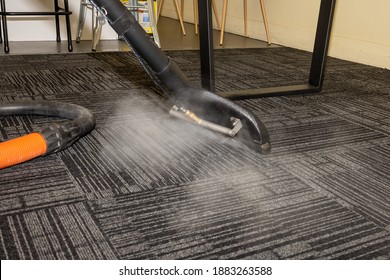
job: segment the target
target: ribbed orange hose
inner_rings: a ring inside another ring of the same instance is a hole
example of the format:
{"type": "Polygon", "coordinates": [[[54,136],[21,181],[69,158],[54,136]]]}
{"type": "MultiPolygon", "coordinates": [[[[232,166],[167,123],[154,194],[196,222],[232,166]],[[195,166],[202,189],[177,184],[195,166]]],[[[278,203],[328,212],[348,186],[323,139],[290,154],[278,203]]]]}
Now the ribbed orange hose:
{"type": "Polygon", "coordinates": [[[13,139],[0,143],[0,169],[7,167],[24,162],[44,154],[46,153],[47,147],[46,141],[40,133],[32,133],[27,135],[13,139]]]}

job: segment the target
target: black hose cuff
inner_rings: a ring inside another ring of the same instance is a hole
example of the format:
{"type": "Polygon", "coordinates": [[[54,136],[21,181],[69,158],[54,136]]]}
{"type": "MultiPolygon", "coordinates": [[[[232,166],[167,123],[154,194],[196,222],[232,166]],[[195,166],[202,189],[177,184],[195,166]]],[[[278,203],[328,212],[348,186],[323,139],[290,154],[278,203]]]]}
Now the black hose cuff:
{"type": "Polygon", "coordinates": [[[67,148],[77,141],[79,139],[88,133],[93,129],[94,125],[94,120],[85,117],[74,120],[71,120],[60,123],[55,123],[51,124],[43,129],[40,133],[44,138],[47,144],[47,150],[45,155],[52,153],[58,152],[67,148]]]}
{"type": "Polygon", "coordinates": [[[138,23],[135,18],[130,15],[124,11],[124,13],[117,19],[113,22],[111,22],[111,27],[116,31],[119,36],[122,36],[130,29],[136,24],[138,24],[138,23]]]}

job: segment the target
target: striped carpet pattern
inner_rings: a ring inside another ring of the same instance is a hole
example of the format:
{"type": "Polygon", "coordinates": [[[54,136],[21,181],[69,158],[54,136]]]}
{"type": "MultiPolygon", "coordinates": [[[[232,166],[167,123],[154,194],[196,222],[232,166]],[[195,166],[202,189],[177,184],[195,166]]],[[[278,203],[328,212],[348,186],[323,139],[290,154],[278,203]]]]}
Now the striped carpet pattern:
{"type": "MultiPolygon", "coordinates": [[[[0,102],[28,100],[45,100],[75,103],[90,109],[98,121],[94,131],[66,150],[53,155],[35,159],[23,164],[0,170],[0,259],[390,259],[390,71],[329,58],[323,92],[315,94],[235,101],[259,117],[270,131],[273,150],[269,155],[256,154],[237,141],[171,117],[168,113],[171,104],[160,95],[160,91],[149,78],[132,53],[124,52],[11,56],[0,56],[0,102]]],[[[303,83],[308,78],[310,53],[282,48],[219,50],[215,51],[216,91],[223,91],[303,83]]],[[[58,120],[42,116],[8,116],[0,118],[0,141],[5,141],[38,129],[44,125],[58,120]]],[[[199,56],[197,51],[171,51],[167,52],[195,85],[200,85],[199,56]]]]}

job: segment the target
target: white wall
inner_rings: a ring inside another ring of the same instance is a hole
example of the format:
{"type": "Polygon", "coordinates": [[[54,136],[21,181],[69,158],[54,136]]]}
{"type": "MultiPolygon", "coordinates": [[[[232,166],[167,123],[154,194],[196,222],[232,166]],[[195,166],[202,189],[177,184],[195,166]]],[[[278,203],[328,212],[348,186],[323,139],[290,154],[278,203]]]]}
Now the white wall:
{"type": "MultiPolygon", "coordinates": [[[[329,53],[330,56],[390,69],[390,0],[337,0],[333,29],[329,53]]],[[[271,38],[274,43],[310,51],[312,50],[314,39],[320,0],[265,0],[270,28],[271,38]]],[[[258,0],[248,0],[248,25],[249,37],[260,39],[266,39],[258,0]]],[[[243,0],[230,0],[228,4],[228,15],[225,31],[243,35],[243,0]]],[[[165,0],[162,14],[176,19],[176,12],[172,0],[165,0]]],[[[185,20],[193,23],[192,1],[184,0],[185,6],[185,20]]],[[[223,0],[215,0],[218,7],[218,13],[221,17],[223,0]]]]}
{"type": "MultiPolygon", "coordinates": [[[[8,36],[10,41],[51,41],[56,40],[55,21],[54,16],[46,17],[22,17],[11,16],[7,17],[8,29],[8,36]]],[[[54,11],[54,0],[7,0],[6,5],[7,11],[32,11],[54,11]]],[[[71,16],[72,36],[74,40],[76,39],[78,20],[78,15],[80,4],[80,0],[69,0],[69,9],[73,12],[71,16]]],[[[88,11],[87,18],[83,34],[82,39],[90,40],[92,37],[92,18],[91,11],[88,11]]],[[[117,35],[107,23],[103,28],[102,39],[116,39],[117,35]]],[[[61,15],[61,36],[63,40],[67,40],[65,20],[65,17],[61,15]]],[[[61,7],[62,5],[63,1],[59,0],[61,7]]]]}

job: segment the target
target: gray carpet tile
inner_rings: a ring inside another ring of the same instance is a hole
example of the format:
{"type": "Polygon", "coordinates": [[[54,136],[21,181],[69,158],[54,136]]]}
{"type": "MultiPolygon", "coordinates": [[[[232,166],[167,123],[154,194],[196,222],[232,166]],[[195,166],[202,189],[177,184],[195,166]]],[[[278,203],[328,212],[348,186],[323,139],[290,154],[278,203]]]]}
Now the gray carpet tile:
{"type": "MultiPolygon", "coordinates": [[[[161,91],[148,76],[132,53],[124,52],[10,56],[0,56],[0,101],[45,100],[75,103],[89,108],[98,120],[95,130],[66,150],[0,171],[0,259],[390,259],[390,71],[332,58],[328,59],[324,88],[321,93],[234,101],[258,116],[269,130],[273,149],[270,155],[258,155],[237,141],[174,118],[168,114],[171,104],[161,96],[161,91]]],[[[216,92],[302,83],[307,80],[311,54],[287,48],[215,50],[216,92]]],[[[0,118],[0,142],[34,131],[45,124],[60,120],[42,116],[8,116],[0,118]]],[[[199,56],[198,51],[171,51],[167,52],[195,85],[200,85],[199,56]]]]}

